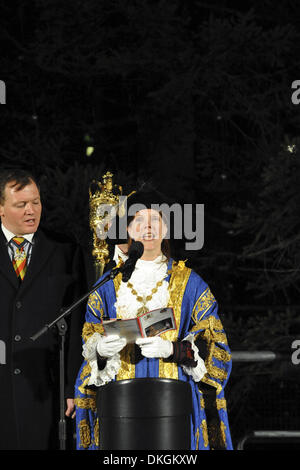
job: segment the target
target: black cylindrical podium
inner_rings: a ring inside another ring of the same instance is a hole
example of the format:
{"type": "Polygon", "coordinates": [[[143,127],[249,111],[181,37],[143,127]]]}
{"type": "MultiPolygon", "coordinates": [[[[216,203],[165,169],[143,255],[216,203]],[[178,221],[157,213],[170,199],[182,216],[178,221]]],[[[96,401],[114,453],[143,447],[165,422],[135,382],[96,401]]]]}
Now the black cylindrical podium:
{"type": "Polygon", "coordinates": [[[182,381],[170,379],[148,378],[138,378],[136,379],[111,382],[104,386],[99,388],[97,398],[97,410],[99,418],[99,435],[100,450],[190,450],[190,415],[192,411],[192,397],[190,385],[182,381]]]}

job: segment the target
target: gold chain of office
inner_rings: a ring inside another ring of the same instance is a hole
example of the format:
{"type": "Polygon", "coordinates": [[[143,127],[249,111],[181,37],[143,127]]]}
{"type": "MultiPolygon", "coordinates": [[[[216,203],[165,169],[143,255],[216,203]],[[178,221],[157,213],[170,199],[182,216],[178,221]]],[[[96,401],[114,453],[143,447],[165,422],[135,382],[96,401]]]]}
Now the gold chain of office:
{"type": "Polygon", "coordinates": [[[141,316],[143,314],[148,312],[148,308],[146,304],[152,299],[153,295],[157,292],[159,287],[162,285],[164,280],[171,274],[172,270],[171,268],[164,277],[156,283],[155,287],[151,289],[151,294],[144,296],[139,295],[137,291],[135,290],[133,285],[132,283],[128,281],[127,284],[128,288],[130,289],[132,294],[136,297],[137,301],[143,304],[142,307],[139,308],[137,312],[137,317],[141,316]]]}

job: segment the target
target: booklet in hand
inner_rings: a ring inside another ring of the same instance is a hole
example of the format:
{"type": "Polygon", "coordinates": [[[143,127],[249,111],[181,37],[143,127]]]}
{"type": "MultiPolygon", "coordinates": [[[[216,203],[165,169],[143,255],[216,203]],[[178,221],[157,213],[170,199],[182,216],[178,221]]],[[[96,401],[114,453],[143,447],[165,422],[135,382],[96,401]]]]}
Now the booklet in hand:
{"type": "Polygon", "coordinates": [[[104,320],[102,323],[106,337],[107,335],[117,334],[121,337],[125,337],[128,343],[134,343],[137,338],[143,338],[155,336],[167,331],[176,329],[176,325],[173,308],[169,307],[149,311],[141,315],[141,316],[130,319],[116,319],[104,320]]]}

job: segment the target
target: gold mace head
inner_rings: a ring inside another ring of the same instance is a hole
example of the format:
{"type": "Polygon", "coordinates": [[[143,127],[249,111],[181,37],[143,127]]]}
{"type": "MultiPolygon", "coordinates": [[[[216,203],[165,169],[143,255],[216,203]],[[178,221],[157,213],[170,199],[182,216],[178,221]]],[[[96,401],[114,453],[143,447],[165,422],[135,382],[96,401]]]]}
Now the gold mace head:
{"type": "Polygon", "coordinates": [[[107,231],[108,227],[107,226],[111,219],[110,215],[112,208],[119,204],[119,198],[122,194],[122,187],[113,184],[113,174],[108,171],[103,175],[102,182],[94,180],[90,183],[89,194],[90,218],[90,225],[92,230],[98,230],[103,236],[103,231],[107,231]],[[95,189],[93,192],[93,185],[95,189]]]}
{"type": "MultiPolygon", "coordinates": [[[[93,233],[93,249],[92,254],[94,258],[97,275],[102,275],[106,263],[109,262],[109,254],[108,245],[106,241],[106,233],[108,230],[112,220],[112,209],[119,205],[119,198],[122,194],[122,187],[113,184],[113,174],[108,171],[103,176],[101,181],[92,180],[89,189],[90,227],[93,233]]],[[[116,213],[114,211],[113,217],[116,213]]]]}
{"type": "Polygon", "coordinates": [[[102,176],[102,181],[92,180],[89,189],[89,204],[90,214],[89,219],[90,223],[90,227],[93,233],[93,249],[92,254],[95,260],[96,270],[101,276],[106,263],[109,262],[109,254],[108,245],[106,241],[107,232],[111,226],[112,220],[117,214],[122,218],[125,214],[125,207],[127,199],[136,191],[132,191],[127,197],[122,197],[122,187],[113,183],[113,174],[108,171],[102,176]]]}

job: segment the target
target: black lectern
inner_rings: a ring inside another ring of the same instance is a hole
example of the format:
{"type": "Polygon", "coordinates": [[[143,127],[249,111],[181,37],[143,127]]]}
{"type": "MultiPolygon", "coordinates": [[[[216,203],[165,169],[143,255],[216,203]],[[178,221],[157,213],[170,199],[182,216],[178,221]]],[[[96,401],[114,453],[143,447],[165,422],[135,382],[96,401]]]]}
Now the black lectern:
{"type": "Polygon", "coordinates": [[[190,450],[190,415],[192,411],[192,397],[190,385],[182,381],[170,379],[148,378],[138,378],[136,379],[111,382],[98,389],[97,402],[97,410],[100,422],[99,431],[100,450],[190,450]]]}

